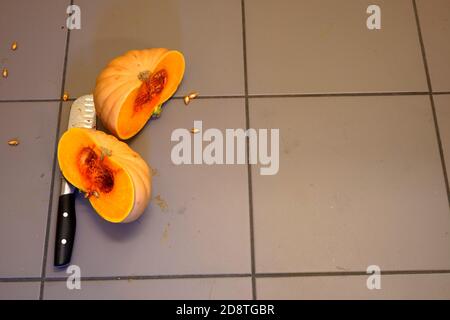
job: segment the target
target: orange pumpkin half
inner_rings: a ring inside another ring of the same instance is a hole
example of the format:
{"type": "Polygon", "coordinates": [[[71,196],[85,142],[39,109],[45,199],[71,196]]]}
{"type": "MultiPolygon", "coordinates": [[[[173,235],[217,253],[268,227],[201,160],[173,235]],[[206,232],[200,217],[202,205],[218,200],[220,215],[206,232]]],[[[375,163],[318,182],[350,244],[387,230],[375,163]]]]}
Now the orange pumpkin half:
{"type": "Polygon", "coordinates": [[[132,137],[140,131],[155,111],[175,93],[183,77],[185,68],[185,61],[183,55],[178,51],[160,48],[141,50],[131,50],[124,55],[113,59],[97,78],[94,94],[94,100],[97,113],[102,122],[108,130],[120,139],[127,139],[132,137]]]}
{"type": "Polygon", "coordinates": [[[57,155],[60,168],[64,176],[69,182],[87,195],[91,204],[99,215],[108,221],[116,223],[134,221],[143,213],[150,199],[151,189],[151,177],[148,165],[140,156],[127,145],[114,137],[103,132],[84,128],[72,128],[65,132],[59,142],[57,155]]]}

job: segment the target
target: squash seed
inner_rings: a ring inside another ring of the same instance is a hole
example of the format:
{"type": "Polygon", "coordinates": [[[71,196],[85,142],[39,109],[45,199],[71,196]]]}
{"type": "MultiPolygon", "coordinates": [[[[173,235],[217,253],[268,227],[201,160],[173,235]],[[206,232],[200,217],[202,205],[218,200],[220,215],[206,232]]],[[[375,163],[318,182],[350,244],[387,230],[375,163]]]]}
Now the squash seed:
{"type": "Polygon", "coordinates": [[[185,105],[188,105],[192,99],[194,99],[200,94],[197,92],[192,92],[190,93],[184,97],[184,101],[185,105]]]}
{"type": "Polygon", "coordinates": [[[91,196],[96,196],[94,197],[99,198],[99,193],[96,191],[92,191],[88,192],[84,192],[84,198],[89,198],[91,196]]]}
{"type": "Polygon", "coordinates": [[[7,78],[9,74],[8,69],[6,68],[4,68],[2,72],[2,76],[5,78],[7,78]]]}
{"type": "Polygon", "coordinates": [[[16,41],[14,41],[11,45],[11,50],[15,51],[15,49],[16,51],[18,46],[16,41]]]}
{"type": "Polygon", "coordinates": [[[69,94],[66,92],[64,92],[62,99],[63,101],[67,101],[69,98],[69,94]]]}
{"type": "Polygon", "coordinates": [[[106,155],[106,157],[111,157],[112,153],[112,151],[111,150],[104,147],[101,147],[101,152],[100,159],[102,161],[106,155]]]}
{"type": "Polygon", "coordinates": [[[15,146],[19,145],[20,141],[19,143],[19,140],[16,139],[12,139],[8,141],[8,145],[13,146],[15,146]]]}
{"type": "Polygon", "coordinates": [[[189,99],[194,99],[200,94],[197,92],[193,92],[188,95],[189,99]]]}

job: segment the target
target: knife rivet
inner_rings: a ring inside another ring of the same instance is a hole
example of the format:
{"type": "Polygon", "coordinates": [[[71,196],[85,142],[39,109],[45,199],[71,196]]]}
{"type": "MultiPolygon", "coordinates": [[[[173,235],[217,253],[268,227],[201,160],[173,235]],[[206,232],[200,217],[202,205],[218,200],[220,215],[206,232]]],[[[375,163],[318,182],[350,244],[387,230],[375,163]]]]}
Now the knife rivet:
{"type": "Polygon", "coordinates": [[[64,218],[68,217],[68,213],[66,212],[64,212],[63,215],[64,218]]]}
{"type": "Polygon", "coordinates": [[[61,242],[64,246],[67,242],[67,240],[66,239],[62,239],[61,242]]]}

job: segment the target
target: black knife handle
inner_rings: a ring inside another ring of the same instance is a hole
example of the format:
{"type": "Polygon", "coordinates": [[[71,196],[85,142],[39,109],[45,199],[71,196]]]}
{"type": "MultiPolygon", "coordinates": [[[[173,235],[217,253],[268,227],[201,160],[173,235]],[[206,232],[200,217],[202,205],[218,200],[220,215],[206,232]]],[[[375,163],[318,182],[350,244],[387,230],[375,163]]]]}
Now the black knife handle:
{"type": "Polygon", "coordinates": [[[75,236],[76,225],[75,202],[75,193],[69,193],[67,194],[60,195],[59,199],[57,216],[57,220],[55,244],[54,267],[62,267],[67,265],[70,263],[75,236]]]}

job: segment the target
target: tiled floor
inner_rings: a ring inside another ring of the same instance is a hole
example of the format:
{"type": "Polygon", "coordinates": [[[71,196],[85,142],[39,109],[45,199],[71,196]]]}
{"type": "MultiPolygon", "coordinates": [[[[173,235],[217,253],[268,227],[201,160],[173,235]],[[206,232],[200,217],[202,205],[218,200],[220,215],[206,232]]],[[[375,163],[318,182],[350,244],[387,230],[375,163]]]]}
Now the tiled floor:
{"type": "Polygon", "coordinates": [[[447,174],[450,158],[450,0],[400,0],[396,1],[336,0],[196,0],[74,1],[81,9],[81,29],[69,31],[65,28],[66,8],[70,1],[47,0],[36,3],[23,0],[8,0],[0,2],[0,69],[8,68],[9,76],[0,80],[0,299],[173,299],[317,299],[450,298],[450,216],[447,174]],[[166,203],[163,207],[153,200],[143,217],[130,225],[113,225],[98,217],[83,197],[77,197],[77,234],[72,263],[81,267],[81,290],[67,290],[65,270],[55,270],[52,265],[57,201],[61,178],[55,158],[56,139],[65,129],[71,102],[60,102],[61,93],[67,91],[72,99],[92,91],[96,75],[110,59],[130,49],[163,46],[184,51],[187,63],[186,75],[175,97],[166,104],[161,119],[150,122],[130,143],[156,170],[152,192],[166,203]],[[260,176],[258,165],[172,165],[170,133],[176,128],[192,128],[194,120],[202,120],[205,128],[280,128],[280,171],[274,176],[260,176]],[[380,5],[382,30],[366,29],[367,9],[370,4],[380,5]],[[368,290],[366,267],[378,264],[382,273],[380,290],[368,290]],[[202,96],[186,107],[180,97],[194,89],[202,96]],[[6,141],[17,138],[21,143],[14,148],[6,141]],[[19,44],[16,51],[9,50],[13,40],[19,44]]]}

